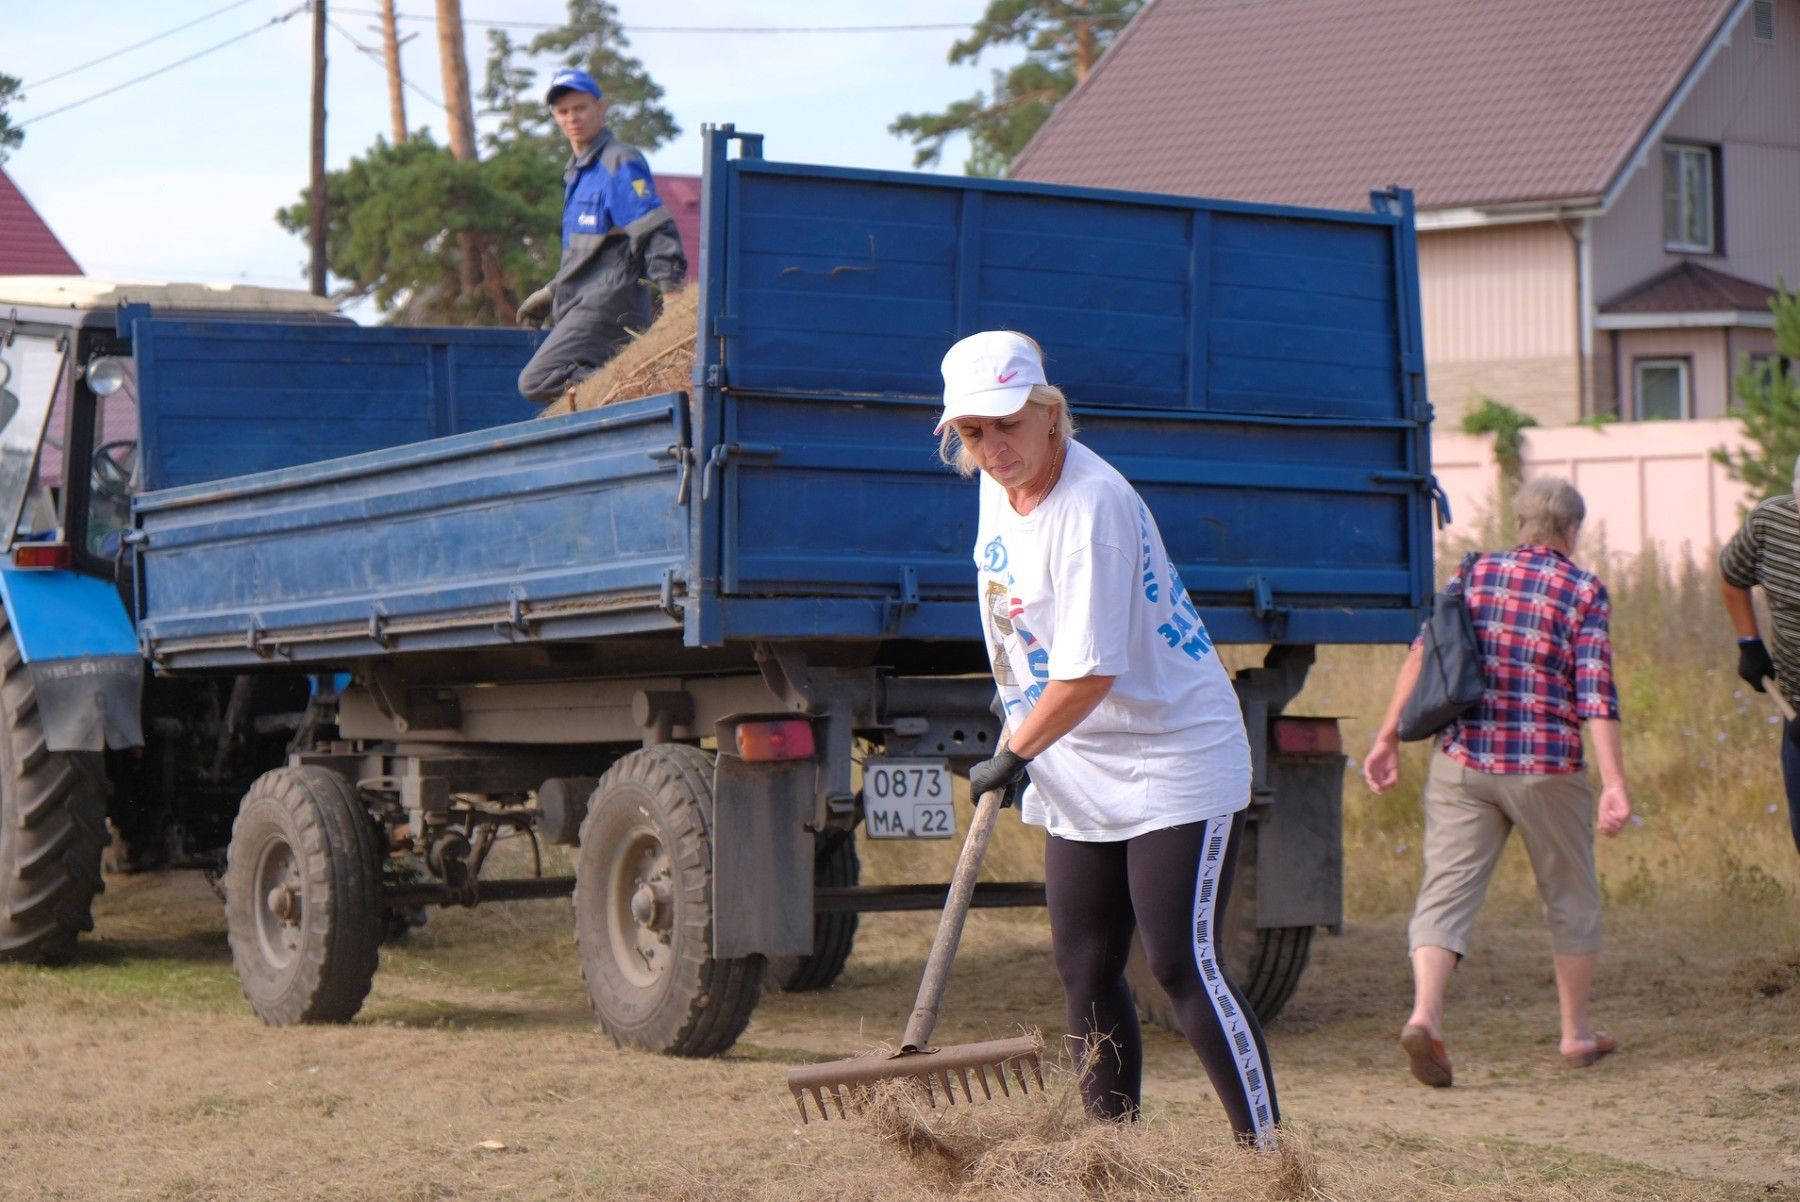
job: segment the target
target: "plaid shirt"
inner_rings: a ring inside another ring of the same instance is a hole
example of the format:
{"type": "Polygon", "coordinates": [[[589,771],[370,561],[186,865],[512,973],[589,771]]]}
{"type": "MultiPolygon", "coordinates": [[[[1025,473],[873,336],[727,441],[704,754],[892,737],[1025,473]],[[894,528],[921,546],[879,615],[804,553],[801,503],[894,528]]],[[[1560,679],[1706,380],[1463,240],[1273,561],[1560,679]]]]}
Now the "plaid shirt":
{"type": "Polygon", "coordinates": [[[1618,719],[1619,707],[1612,675],[1608,595],[1601,581],[1546,545],[1521,545],[1509,551],[1478,556],[1468,569],[1466,596],[1483,655],[1486,692],[1474,710],[1449,727],[1442,746],[1445,753],[1474,770],[1498,774],[1570,774],[1584,768],[1579,722],[1585,718],[1618,719]]]}

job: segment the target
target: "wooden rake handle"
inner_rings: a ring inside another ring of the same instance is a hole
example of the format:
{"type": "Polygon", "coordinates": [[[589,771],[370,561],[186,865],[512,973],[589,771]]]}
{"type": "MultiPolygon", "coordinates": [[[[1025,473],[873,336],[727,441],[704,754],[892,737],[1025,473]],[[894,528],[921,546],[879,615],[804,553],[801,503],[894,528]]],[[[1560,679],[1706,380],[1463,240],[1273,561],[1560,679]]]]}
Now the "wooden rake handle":
{"type": "Polygon", "coordinates": [[[1796,717],[1795,709],[1781,691],[1773,676],[1765,676],[1762,680],[1763,687],[1782,717],[1786,720],[1792,722],[1796,717]]]}
{"type": "MultiPolygon", "coordinates": [[[[903,1034],[902,1053],[924,1051],[934,1027],[971,902],[973,890],[1001,807],[1003,789],[994,789],[981,796],[963,845],[922,978],[915,1005],[903,1034]]],[[[1007,746],[1003,737],[996,754],[1007,746]]]]}

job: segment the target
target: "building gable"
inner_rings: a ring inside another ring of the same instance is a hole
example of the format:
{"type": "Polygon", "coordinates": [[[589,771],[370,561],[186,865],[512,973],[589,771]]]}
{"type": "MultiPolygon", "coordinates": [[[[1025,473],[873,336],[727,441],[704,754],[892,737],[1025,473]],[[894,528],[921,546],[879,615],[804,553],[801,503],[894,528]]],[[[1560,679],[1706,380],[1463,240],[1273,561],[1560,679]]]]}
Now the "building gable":
{"type": "Polygon", "coordinates": [[[80,275],[81,270],[67,250],[4,171],[0,171],[0,275],[80,275]]]}
{"type": "Polygon", "coordinates": [[[1420,208],[1535,206],[1598,202],[1721,32],[1748,0],[1288,0],[1277,3],[1227,3],[1220,0],[1154,0],[1013,163],[1015,178],[1343,208],[1363,208],[1369,189],[1395,183],[1414,189],[1420,208]]]}

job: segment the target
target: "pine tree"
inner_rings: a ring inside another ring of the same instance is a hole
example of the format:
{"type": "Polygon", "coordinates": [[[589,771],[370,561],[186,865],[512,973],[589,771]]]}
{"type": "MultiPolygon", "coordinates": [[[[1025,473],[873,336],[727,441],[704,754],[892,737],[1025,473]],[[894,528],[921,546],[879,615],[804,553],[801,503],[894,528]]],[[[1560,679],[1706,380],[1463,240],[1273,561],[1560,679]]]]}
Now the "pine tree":
{"type": "Polygon", "coordinates": [[[910,138],[917,148],[913,164],[922,167],[939,161],[950,138],[967,134],[972,148],[964,170],[970,175],[999,176],[1062,100],[1086,77],[1105,50],[1142,6],[1144,0],[992,0],[969,36],[953,44],[947,58],[951,64],[974,63],[986,51],[1002,45],[1023,44],[1027,58],[1007,71],[992,71],[992,90],[952,104],[941,114],[903,114],[889,126],[889,133],[910,138]]]}
{"type": "Polygon", "coordinates": [[[554,53],[562,64],[586,70],[600,84],[607,110],[607,125],[618,138],[647,152],[667,143],[681,132],[671,113],[659,103],[664,90],[652,80],[639,60],[625,53],[629,45],[614,5],[606,0],[568,0],[568,23],[564,27],[537,35],[526,49],[531,56],[554,53]]]}
{"type": "MultiPolygon", "coordinates": [[[[422,130],[396,146],[383,138],[344,169],[327,176],[329,269],[349,298],[369,298],[391,319],[410,324],[505,324],[519,300],[553,277],[560,255],[562,172],[569,145],[555,128],[541,94],[543,71],[530,60],[549,58],[590,71],[605,91],[609,128],[625,141],[649,150],[680,133],[672,115],[658,103],[663,93],[636,59],[624,53],[626,42],[614,5],[603,0],[568,0],[569,25],[541,34],[522,50],[503,31],[491,31],[479,102],[488,126],[479,161],[461,161],[422,130]],[[464,286],[460,246],[467,234],[481,246],[485,288],[470,294],[464,286]]],[[[276,220],[289,232],[305,232],[311,211],[305,197],[278,212],[276,220]]]]}
{"type": "Polygon", "coordinates": [[[0,72],[0,165],[5,162],[11,151],[22,144],[25,132],[12,122],[6,111],[9,105],[25,99],[21,90],[22,80],[0,72]]]}
{"type": "Polygon", "coordinates": [[[1748,484],[1760,499],[1795,491],[1796,467],[1800,457],[1800,297],[1788,291],[1784,281],[1768,304],[1774,316],[1776,354],[1754,365],[1744,362],[1734,377],[1734,390],[1738,403],[1735,409],[1750,445],[1736,453],[1720,448],[1713,453],[1732,477],[1748,484]]]}

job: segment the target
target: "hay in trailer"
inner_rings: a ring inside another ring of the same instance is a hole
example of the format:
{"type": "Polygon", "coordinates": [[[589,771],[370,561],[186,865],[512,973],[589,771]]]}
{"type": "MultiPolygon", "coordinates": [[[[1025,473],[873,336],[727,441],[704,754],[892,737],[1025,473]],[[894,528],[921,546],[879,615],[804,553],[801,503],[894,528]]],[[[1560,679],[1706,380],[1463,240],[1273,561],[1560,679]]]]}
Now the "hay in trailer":
{"type": "Polygon", "coordinates": [[[698,288],[690,285],[663,297],[663,313],[644,331],[634,336],[616,356],[544,409],[541,415],[547,417],[596,408],[639,397],[689,389],[696,346],[698,288]]]}
{"type": "Polygon", "coordinates": [[[1283,1128],[1275,1150],[1259,1153],[1233,1144],[1221,1114],[1209,1129],[1151,1121],[1127,1124],[1095,1121],[1084,1112],[1074,1066],[1067,1062],[1046,1066],[1047,1090],[991,1103],[935,1108],[913,1081],[889,1080],[874,1087],[863,1110],[853,1118],[878,1139],[902,1152],[932,1187],[960,1196],[1057,1200],[1231,1199],[1282,1202],[1324,1198],[1311,1141],[1295,1128],[1283,1128]]]}

